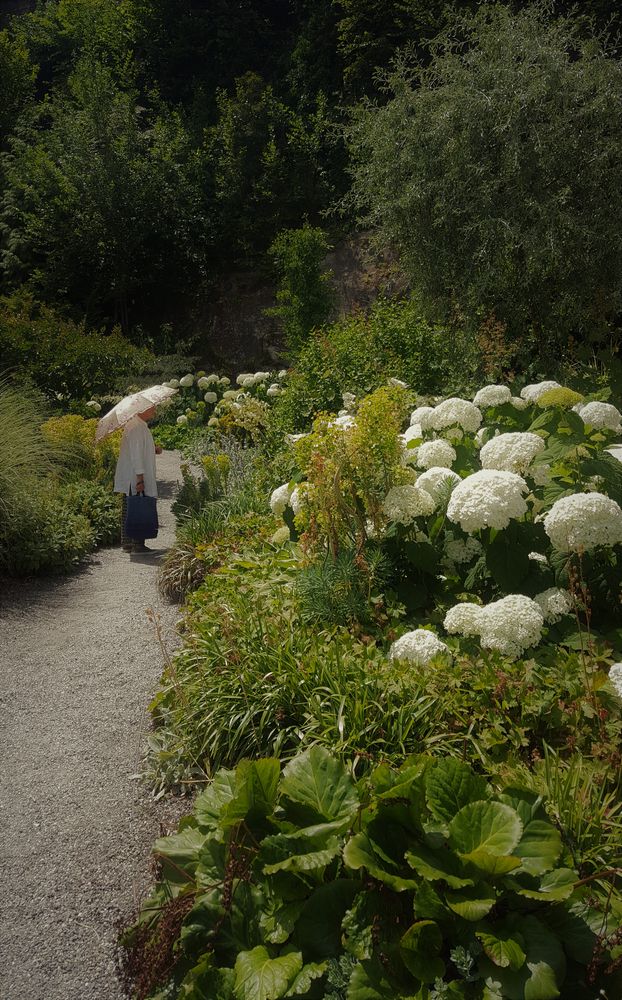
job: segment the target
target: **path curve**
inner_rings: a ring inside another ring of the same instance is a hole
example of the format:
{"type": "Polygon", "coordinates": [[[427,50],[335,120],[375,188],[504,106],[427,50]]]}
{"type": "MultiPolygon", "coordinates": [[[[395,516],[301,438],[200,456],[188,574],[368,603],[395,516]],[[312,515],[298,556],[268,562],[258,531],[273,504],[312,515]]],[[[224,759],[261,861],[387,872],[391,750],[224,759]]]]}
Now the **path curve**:
{"type": "MultiPolygon", "coordinates": [[[[0,595],[0,997],[4,1000],[121,1000],[123,993],[115,975],[115,921],[130,914],[150,884],[150,849],[159,832],[158,810],[134,776],[139,769],[148,725],[147,707],[163,667],[154,632],[145,612],[150,607],[161,613],[164,629],[171,635],[178,611],[160,602],[156,586],[158,554],[129,556],[116,547],[95,553],[85,568],[71,577],[16,585],[0,595]]],[[[179,472],[179,454],[167,451],[158,458],[160,535],[147,543],[161,554],[174,540],[174,519],[169,508],[179,472]]]]}

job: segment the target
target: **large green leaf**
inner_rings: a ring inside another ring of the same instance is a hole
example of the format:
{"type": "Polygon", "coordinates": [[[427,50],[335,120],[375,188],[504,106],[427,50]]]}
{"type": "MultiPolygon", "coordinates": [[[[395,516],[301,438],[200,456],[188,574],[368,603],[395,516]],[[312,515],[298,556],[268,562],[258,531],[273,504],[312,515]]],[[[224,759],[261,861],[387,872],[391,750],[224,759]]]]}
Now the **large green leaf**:
{"type": "Polygon", "coordinates": [[[153,851],[162,863],[162,872],[163,878],[174,883],[182,884],[190,880],[196,869],[199,859],[199,853],[206,840],[206,836],[194,827],[188,827],[181,832],[155,841],[153,851]]]}
{"type": "Polygon", "coordinates": [[[528,898],[543,900],[563,901],[571,896],[577,880],[577,873],[570,869],[560,868],[546,873],[540,878],[525,875],[507,879],[506,884],[516,892],[528,898]]]}
{"type": "Polygon", "coordinates": [[[479,921],[489,914],[497,900],[497,896],[493,888],[484,883],[479,883],[474,886],[458,890],[447,890],[444,897],[450,909],[464,919],[470,921],[479,921]]]}
{"type": "Polygon", "coordinates": [[[384,859],[379,858],[375,851],[372,843],[366,833],[360,833],[351,838],[345,846],[343,854],[344,861],[347,866],[354,870],[365,868],[370,874],[395,890],[400,891],[417,888],[418,881],[406,878],[394,871],[389,870],[387,863],[384,859]]]}
{"type": "Polygon", "coordinates": [[[352,879],[336,879],[317,888],[306,902],[296,925],[294,937],[302,951],[306,960],[320,960],[338,955],[341,950],[341,927],[345,914],[352,906],[355,896],[360,889],[359,883],[352,879]]]}
{"type": "Polygon", "coordinates": [[[185,977],[178,993],[179,1000],[229,1000],[233,997],[234,973],[232,969],[226,968],[218,968],[213,965],[213,955],[204,955],[198,963],[185,977]]]}
{"type": "Polygon", "coordinates": [[[272,814],[275,805],[280,772],[279,760],[272,758],[255,760],[242,760],[235,771],[235,793],[229,802],[222,807],[220,823],[224,827],[235,825],[244,820],[255,822],[272,814]]]}
{"type": "Polygon", "coordinates": [[[448,910],[444,901],[434,887],[430,882],[423,882],[415,894],[414,905],[414,913],[417,918],[423,919],[444,920],[448,915],[448,910]]]}
{"type": "Polygon", "coordinates": [[[443,881],[453,888],[458,888],[469,885],[473,885],[473,879],[469,877],[459,859],[446,848],[442,848],[435,851],[428,848],[423,845],[416,844],[406,854],[406,860],[413,869],[424,878],[433,881],[443,881]]]}
{"type": "Polygon", "coordinates": [[[468,764],[454,758],[446,758],[436,763],[426,771],[425,786],[427,803],[431,813],[435,818],[448,823],[462,807],[469,803],[487,799],[487,784],[484,778],[475,774],[468,764]]]}
{"type": "Polygon", "coordinates": [[[281,784],[281,788],[282,804],[288,816],[304,825],[321,821],[341,821],[346,830],[359,808],[359,799],[353,780],[347,773],[342,763],[322,747],[315,746],[294,758],[285,768],[281,784]]]}
{"type": "Polygon", "coordinates": [[[513,851],[514,855],[521,858],[521,868],[532,875],[538,875],[551,870],[555,865],[562,852],[562,843],[559,831],[549,821],[537,819],[526,824],[520,841],[513,851]]]}
{"type": "Polygon", "coordinates": [[[303,965],[301,952],[296,952],[271,959],[266,948],[258,945],[250,951],[242,952],[238,955],[234,969],[235,977],[234,989],[236,1000],[277,1000],[285,996],[301,970],[303,965]]]}
{"type": "Polygon", "coordinates": [[[420,542],[408,541],[403,544],[403,554],[410,564],[423,572],[434,576],[438,571],[438,556],[436,548],[428,542],[420,542]]]}
{"type": "Polygon", "coordinates": [[[439,956],[443,942],[443,937],[439,927],[433,920],[420,920],[411,925],[400,940],[400,954],[404,963],[413,976],[425,983],[432,983],[438,978],[442,977],[445,971],[445,964],[439,956]]]}
{"type": "Polygon", "coordinates": [[[449,825],[449,845],[466,860],[470,860],[470,856],[476,852],[480,851],[499,856],[510,854],[521,838],[523,826],[516,811],[503,803],[478,801],[467,804],[456,814],[449,825]]]}
{"type": "Polygon", "coordinates": [[[295,979],[286,995],[289,998],[307,994],[311,988],[314,981],[322,977],[326,971],[327,961],[317,963],[309,963],[305,965],[295,979]]]}
{"type": "Polygon", "coordinates": [[[497,924],[494,928],[488,927],[476,930],[476,936],[480,941],[487,957],[498,967],[503,968],[520,969],[526,960],[526,955],[523,949],[524,940],[518,931],[505,930],[502,925],[497,924]]]}
{"type": "Polygon", "coordinates": [[[395,1000],[398,995],[395,986],[389,979],[385,970],[378,960],[373,959],[360,962],[354,967],[346,993],[346,1000],[395,1000]]]}
{"type": "Polygon", "coordinates": [[[222,808],[235,796],[235,771],[220,769],[216,774],[210,784],[196,796],[194,811],[200,829],[212,830],[218,827],[222,808]]]}
{"type": "Polygon", "coordinates": [[[486,979],[487,987],[508,1000],[554,1000],[561,995],[561,988],[565,974],[566,963],[561,945],[557,938],[535,917],[515,914],[506,919],[504,926],[515,935],[520,934],[523,942],[521,946],[526,956],[525,962],[519,969],[499,968],[486,957],[480,958],[480,968],[486,979]]]}
{"type": "Polygon", "coordinates": [[[543,800],[542,796],[525,789],[519,789],[512,787],[507,787],[497,796],[498,800],[512,807],[518,814],[524,827],[536,819],[541,820],[547,820],[547,815],[543,805],[543,800]]]}
{"type": "Polygon", "coordinates": [[[304,900],[294,900],[285,902],[276,896],[267,900],[260,917],[260,926],[264,941],[273,944],[280,944],[286,942],[293,931],[304,905],[304,900]]]}
{"type": "Polygon", "coordinates": [[[271,875],[278,871],[306,872],[322,868],[329,864],[341,851],[341,840],[336,836],[329,837],[322,835],[304,838],[290,836],[286,834],[277,834],[263,839],[257,861],[263,865],[264,874],[271,875]]]}

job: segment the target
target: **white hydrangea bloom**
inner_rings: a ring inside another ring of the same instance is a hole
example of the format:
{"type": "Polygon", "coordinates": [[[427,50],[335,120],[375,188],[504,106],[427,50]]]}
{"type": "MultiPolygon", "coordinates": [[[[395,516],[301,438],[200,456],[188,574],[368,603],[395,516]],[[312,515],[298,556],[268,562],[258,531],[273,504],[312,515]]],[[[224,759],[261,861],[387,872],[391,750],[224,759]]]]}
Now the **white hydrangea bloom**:
{"type": "Polygon", "coordinates": [[[256,385],[257,384],[265,381],[270,377],[270,373],[265,371],[259,371],[254,374],[253,378],[256,385]]]}
{"type": "Polygon", "coordinates": [[[213,391],[209,391],[204,394],[204,401],[207,403],[213,403],[217,402],[218,398],[217,394],[213,391]]]}
{"type": "Polygon", "coordinates": [[[223,393],[223,399],[226,400],[235,399],[238,394],[237,390],[229,389],[223,393]]]}
{"type": "Polygon", "coordinates": [[[169,386],[172,388],[179,388],[180,384],[179,380],[174,378],[169,381],[169,386]]]}
{"type": "Polygon", "coordinates": [[[614,500],[598,492],[567,495],[556,501],[543,519],[545,530],[555,548],[561,552],[584,550],[588,550],[600,545],[612,546],[622,541],[622,509],[614,500]]]}
{"type": "MultiPolygon", "coordinates": [[[[477,447],[481,448],[484,444],[486,439],[490,434],[491,428],[485,427],[481,427],[474,436],[474,440],[477,447]]],[[[493,436],[500,436],[501,432],[496,428],[493,436]]]]}
{"type": "Polygon", "coordinates": [[[229,377],[225,376],[221,376],[219,380],[219,383],[224,386],[230,385],[231,381],[229,377]]]}
{"type": "Polygon", "coordinates": [[[413,440],[417,440],[423,438],[423,430],[419,424],[411,424],[401,436],[402,441],[406,444],[413,440]]]}
{"type": "Polygon", "coordinates": [[[419,425],[423,431],[431,428],[431,419],[434,412],[434,407],[428,406],[419,406],[411,413],[410,424],[413,425],[419,425]]]}
{"type": "Polygon", "coordinates": [[[286,377],[288,373],[286,369],[281,369],[277,374],[278,379],[282,379],[286,377]]]}
{"type": "Polygon", "coordinates": [[[523,495],[530,489],[524,479],[515,473],[495,470],[481,470],[462,480],[453,491],[448,506],[447,515],[450,520],[459,524],[467,534],[488,526],[502,530],[509,524],[510,520],[522,517],[528,508],[523,495]]]}
{"type": "Polygon", "coordinates": [[[403,635],[392,644],[389,651],[389,660],[406,660],[417,666],[425,666],[435,658],[441,656],[445,658],[451,655],[448,646],[433,633],[425,629],[417,629],[403,635]]]}
{"type": "Polygon", "coordinates": [[[292,490],[289,484],[285,483],[278,487],[272,492],[269,503],[272,511],[275,515],[280,516],[282,515],[290,501],[292,490]]]}
{"type": "Polygon", "coordinates": [[[448,540],[445,544],[444,548],[444,552],[448,560],[457,565],[466,564],[482,554],[482,544],[475,539],[470,537],[465,540],[459,539],[448,540]]]}
{"type": "Polygon", "coordinates": [[[205,377],[207,385],[217,384],[221,381],[218,375],[213,373],[205,377]]]}
{"type": "Polygon", "coordinates": [[[290,533],[287,525],[282,525],[274,532],[270,539],[271,543],[275,545],[282,545],[286,543],[290,540],[290,533]]]}
{"type": "Polygon", "coordinates": [[[449,427],[444,429],[443,434],[444,438],[451,442],[457,442],[461,441],[464,437],[464,433],[462,428],[454,426],[455,427],[449,427]]]}
{"type": "Polygon", "coordinates": [[[343,430],[347,430],[355,425],[355,421],[354,417],[348,414],[343,414],[338,416],[330,422],[330,426],[341,428],[343,430]]]}
{"type": "Polygon", "coordinates": [[[608,677],[618,697],[622,698],[622,663],[615,663],[610,668],[608,677]]]}
{"type": "Polygon", "coordinates": [[[466,636],[480,635],[480,622],[482,607],[474,603],[464,602],[456,605],[447,611],[444,621],[444,627],[449,634],[460,634],[466,636]]]}
{"type": "Polygon", "coordinates": [[[552,475],[551,466],[546,463],[541,463],[533,466],[528,470],[528,474],[536,486],[546,486],[550,483],[552,475]]]}
{"type": "Polygon", "coordinates": [[[101,404],[97,401],[92,399],[88,401],[85,405],[97,413],[101,411],[101,404]]]}
{"type": "Polygon", "coordinates": [[[214,427],[219,426],[219,421],[217,417],[212,417],[208,420],[207,425],[209,427],[214,427]]]}
{"type": "Polygon", "coordinates": [[[616,407],[610,404],[603,402],[593,401],[582,405],[579,414],[585,424],[597,429],[607,429],[615,431],[622,431],[622,415],[616,407]]]}
{"type": "MultiPolygon", "coordinates": [[[[482,413],[471,401],[456,397],[441,402],[435,409],[430,419],[432,428],[439,430],[457,424],[466,432],[475,433],[482,423],[482,413]]],[[[422,426],[426,426],[422,421],[422,426]]]]}
{"type": "Polygon", "coordinates": [[[501,385],[493,385],[491,384],[484,387],[477,392],[473,401],[476,406],[481,407],[501,405],[511,400],[511,392],[508,387],[501,385]]]}
{"type": "Polygon", "coordinates": [[[308,488],[307,484],[304,483],[294,488],[289,498],[289,503],[295,515],[298,515],[302,510],[306,499],[308,488]]]}
{"type": "Polygon", "coordinates": [[[416,486],[417,485],[396,486],[389,490],[382,507],[385,517],[390,521],[409,526],[418,516],[427,516],[433,512],[435,505],[433,499],[427,491],[416,486]]]}
{"type": "Polygon", "coordinates": [[[392,377],[388,381],[389,385],[404,389],[408,389],[408,384],[399,379],[392,377]]]}
{"type": "Polygon", "coordinates": [[[538,562],[544,565],[548,565],[548,561],[547,556],[541,553],[533,551],[528,554],[528,558],[533,561],[538,562]]]}
{"type": "Polygon", "coordinates": [[[526,409],[529,404],[527,399],[522,398],[519,396],[511,396],[509,401],[512,406],[516,409],[521,411],[526,409]]]}
{"type": "Polygon", "coordinates": [[[419,467],[427,469],[434,467],[439,467],[450,468],[453,463],[456,459],[456,452],[452,446],[446,441],[442,439],[438,439],[421,444],[417,450],[416,463],[419,467]]]}
{"type": "Polygon", "coordinates": [[[239,386],[243,386],[247,384],[249,379],[253,380],[253,375],[250,373],[240,373],[236,378],[236,382],[239,386]]]}
{"type": "Polygon", "coordinates": [[[207,389],[211,383],[210,379],[206,375],[197,380],[197,387],[202,390],[207,389]]]}
{"type": "Polygon", "coordinates": [[[617,444],[604,450],[613,456],[618,461],[622,462],[622,444],[617,444]]]}
{"type": "Polygon", "coordinates": [[[545,622],[550,623],[555,623],[561,620],[562,616],[572,613],[573,608],[570,594],[566,591],[556,587],[552,587],[534,596],[534,600],[541,609],[545,622]]]}
{"type": "Polygon", "coordinates": [[[429,468],[419,476],[416,482],[417,487],[425,490],[430,494],[436,506],[443,499],[448,496],[450,492],[461,480],[459,476],[449,468],[440,466],[434,466],[429,468]]]}
{"type": "Polygon", "coordinates": [[[180,379],[180,385],[183,387],[191,387],[194,383],[194,376],[191,374],[187,374],[180,379]]]}
{"type": "Polygon", "coordinates": [[[528,432],[512,432],[501,434],[482,445],[480,455],[482,467],[486,469],[494,469],[520,473],[526,471],[538,453],[546,448],[544,440],[536,434],[528,432]]]}
{"type": "Polygon", "coordinates": [[[479,618],[480,642],[483,648],[495,649],[510,657],[517,658],[529,647],[537,645],[541,641],[544,616],[538,604],[533,600],[523,595],[509,595],[482,608],[479,618]]]}
{"type": "Polygon", "coordinates": [[[281,394],[282,390],[275,382],[267,388],[266,393],[268,397],[274,397],[281,394]]]}
{"type": "Polygon", "coordinates": [[[520,392],[520,397],[530,403],[537,403],[538,399],[545,393],[552,389],[561,388],[560,384],[555,381],[541,381],[543,382],[526,385],[520,392]]]}
{"type": "Polygon", "coordinates": [[[343,405],[346,411],[352,410],[355,405],[356,401],[356,397],[353,393],[349,392],[344,392],[342,396],[343,405]]]}
{"type": "Polygon", "coordinates": [[[176,422],[178,425],[182,426],[187,424],[188,423],[188,419],[186,415],[182,414],[177,417],[176,422]]]}

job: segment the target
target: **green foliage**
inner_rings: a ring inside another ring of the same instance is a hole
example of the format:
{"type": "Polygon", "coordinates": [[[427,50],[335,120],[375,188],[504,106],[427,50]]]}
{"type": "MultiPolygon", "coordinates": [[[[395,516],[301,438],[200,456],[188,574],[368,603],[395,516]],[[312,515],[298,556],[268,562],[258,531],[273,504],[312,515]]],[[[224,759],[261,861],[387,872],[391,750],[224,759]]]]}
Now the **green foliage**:
{"type": "Polygon", "coordinates": [[[459,309],[476,319],[493,314],[518,338],[531,326],[544,353],[572,333],[602,335],[622,303],[619,202],[613,208],[606,192],[621,188],[620,163],[614,152],[621,142],[620,121],[611,111],[622,94],[622,68],[595,39],[582,37],[579,28],[567,19],[551,19],[547,5],[533,5],[515,15],[505,5],[482,5],[476,14],[455,17],[444,35],[433,44],[431,64],[425,68],[398,67],[387,82],[391,98],[383,106],[363,105],[356,113],[349,134],[354,166],[353,198],[369,223],[380,228],[385,240],[396,241],[415,287],[433,311],[459,309]]]}
{"type": "Polygon", "coordinates": [[[38,489],[53,467],[53,451],[41,430],[41,423],[45,413],[41,400],[35,394],[3,378],[0,382],[0,518],[7,516],[18,507],[25,493],[38,489]]]}
{"type": "Polygon", "coordinates": [[[306,225],[301,229],[284,231],[279,234],[268,251],[275,262],[279,281],[277,292],[277,306],[266,311],[281,320],[286,345],[290,354],[296,354],[308,340],[313,329],[321,326],[328,318],[333,299],[328,273],[321,269],[330,247],[323,230],[306,225]]]}
{"type": "Polygon", "coordinates": [[[64,509],[72,515],[78,515],[87,519],[91,527],[94,545],[112,545],[121,539],[121,495],[111,493],[109,489],[94,481],[82,480],[69,485],[62,490],[61,497],[64,509]]]}
{"type": "Polygon", "coordinates": [[[42,435],[65,470],[75,476],[112,486],[120,445],[120,432],[109,435],[100,442],[95,441],[97,419],[86,419],[76,413],[63,416],[50,418],[41,427],[42,435]]]}
{"type": "Polygon", "coordinates": [[[89,519],[84,515],[75,513],[58,497],[45,493],[29,492],[21,495],[19,507],[4,522],[0,531],[0,572],[10,576],[28,576],[45,573],[66,573],[75,568],[94,546],[97,535],[89,519]]]}
{"type": "Polygon", "coordinates": [[[391,301],[379,299],[367,314],[356,312],[312,334],[298,356],[295,367],[288,375],[287,393],[277,400],[273,422],[281,429],[290,432],[306,430],[315,416],[322,411],[335,411],[340,408],[342,395],[346,391],[362,397],[385,383],[390,377],[405,381],[414,392],[455,391],[475,383],[480,363],[475,346],[461,331],[434,325],[424,319],[415,300],[391,301]]]}
{"type": "Polygon", "coordinates": [[[0,35],[0,79],[2,87],[3,99],[0,108],[0,134],[3,144],[15,125],[28,100],[33,96],[33,86],[35,71],[29,59],[28,53],[24,45],[12,40],[7,30],[1,30],[0,35]]]}
{"type": "Polygon", "coordinates": [[[222,498],[225,492],[230,464],[227,455],[222,454],[214,456],[209,455],[203,456],[201,474],[194,475],[188,463],[182,463],[181,469],[182,475],[182,484],[179,488],[172,508],[173,512],[178,519],[191,513],[198,513],[208,502],[222,498]]]}
{"type": "Polygon", "coordinates": [[[49,307],[34,301],[31,296],[17,295],[0,299],[0,358],[2,365],[22,372],[50,399],[55,401],[60,393],[63,401],[70,399],[88,399],[95,394],[109,392],[121,378],[126,383],[155,361],[148,351],[137,349],[116,330],[109,334],[87,331],[84,324],[78,324],[64,318],[49,307]]]}
{"type": "Polygon", "coordinates": [[[278,760],[241,761],[235,772],[221,770],[196,800],[194,812],[177,835],[158,840],[154,848],[163,868],[160,882],[124,941],[135,967],[145,969],[150,951],[166,949],[169,961],[150,975],[141,996],[153,996],[157,987],[167,987],[173,997],[209,995],[228,1000],[276,1000],[280,997],[323,997],[346,984],[348,998],[428,998],[441,995],[468,998],[513,997],[517,1000],[549,1000],[567,989],[587,989],[587,969],[598,941],[593,925],[614,927],[618,914],[591,911],[576,871],[568,866],[559,832],[547,817],[540,798],[511,787],[498,793],[460,761],[412,757],[396,770],[383,763],[366,781],[355,784],[343,766],[323,748],[315,747],[292,759],[281,774],[278,760]],[[172,941],[167,916],[174,906],[182,919],[172,941]]]}
{"type": "Polygon", "coordinates": [[[379,552],[367,554],[367,559],[357,558],[353,552],[343,551],[336,558],[319,561],[301,569],[296,580],[296,588],[300,609],[301,620],[305,622],[316,621],[325,625],[341,626],[367,622],[371,616],[370,600],[382,590],[384,566],[382,556],[379,552]]]}

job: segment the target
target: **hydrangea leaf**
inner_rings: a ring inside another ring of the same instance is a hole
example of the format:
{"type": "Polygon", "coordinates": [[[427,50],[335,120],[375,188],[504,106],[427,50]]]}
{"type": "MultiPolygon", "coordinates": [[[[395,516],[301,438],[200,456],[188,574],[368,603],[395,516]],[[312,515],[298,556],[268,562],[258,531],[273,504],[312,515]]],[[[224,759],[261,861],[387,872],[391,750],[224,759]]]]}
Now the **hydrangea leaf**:
{"type": "Polygon", "coordinates": [[[409,865],[422,877],[431,881],[444,881],[452,888],[458,888],[473,885],[473,879],[466,876],[457,858],[446,849],[433,851],[422,845],[416,845],[404,855],[409,865]]]}
{"type": "Polygon", "coordinates": [[[346,913],[351,907],[361,884],[352,879],[335,879],[334,881],[318,886],[306,902],[296,925],[294,939],[303,952],[305,959],[314,961],[336,956],[341,952],[341,926],[346,913]]]}
{"type": "Polygon", "coordinates": [[[401,891],[417,888],[419,883],[415,880],[406,878],[387,870],[386,861],[379,859],[369,838],[366,833],[360,833],[351,838],[345,846],[343,854],[344,861],[348,867],[355,870],[365,868],[371,875],[397,891],[401,891]]]}
{"type": "Polygon", "coordinates": [[[503,968],[520,969],[526,960],[526,955],[523,949],[524,940],[518,931],[505,931],[497,925],[493,931],[490,927],[483,930],[476,930],[476,936],[480,941],[486,955],[496,966],[503,968]]]}
{"type": "Polygon", "coordinates": [[[308,993],[311,988],[313,981],[324,975],[327,965],[327,961],[317,963],[309,963],[303,966],[302,970],[297,976],[285,996],[289,998],[294,997],[308,993]]]}
{"type": "Polygon", "coordinates": [[[508,1000],[554,1000],[561,995],[560,989],[564,980],[566,965],[563,950],[557,938],[535,917],[515,914],[508,918],[505,925],[509,929],[519,932],[524,942],[522,946],[526,956],[524,964],[517,970],[510,968],[500,968],[483,955],[480,959],[480,968],[490,990],[495,991],[508,1000]]]}
{"type": "Polygon", "coordinates": [[[234,988],[236,1000],[277,1000],[285,995],[301,970],[303,965],[301,952],[294,952],[272,959],[264,946],[258,946],[249,951],[241,952],[237,958],[234,970],[235,977],[234,988]]]}
{"type": "Polygon", "coordinates": [[[280,764],[276,758],[266,758],[254,761],[242,760],[235,771],[235,793],[229,802],[223,806],[221,813],[221,825],[225,827],[234,825],[246,819],[252,821],[269,816],[274,810],[280,774],[280,764]]]}
{"type": "Polygon", "coordinates": [[[509,806],[499,802],[489,802],[480,801],[470,803],[461,808],[449,825],[449,845],[467,861],[473,852],[484,851],[498,856],[510,854],[521,838],[523,826],[517,812],[509,806]]]}
{"type": "Polygon", "coordinates": [[[426,772],[426,800],[431,813],[436,819],[447,822],[451,821],[458,811],[466,804],[487,799],[487,784],[484,778],[475,774],[468,764],[452,757],[440,761],[426,772]]]}
{"type": "Polygon", "coordinates": [[[470,921],[479,921],[489,914],[498,899],[493,888],[483,883],[479,883],[474,886],[465,888],[459,891],[447,890],[445,897],[447,904],[452,911],[464,919],[470,921]]]}
{"type": "Polygon", "coordinates": [[[400,940],[400,955],[404,963],[413,976],[425,983],[432,983],[438,978],[442,977],[445,971],[445,964],[439,956],[443,942],[442,934],[437,924],[430,920],[420,920],[411,925],[400,940]]]}
{"type": "Polygon", "coordinates": [[[358,810],[359,801],[353,780],[347,773],[342,763],[334,757],[323,747],[315,746],[293,759],[284,770],[281,786],[281,795],[289,802],[283,804],[288,814],[306,817],[306,822],[329,821],[342,820],[346,829],[358,810]]]}
{"type": "Polygon", "coordinates": [[[278,834],[264,838],[258,860],[263,866],[264,873],[270,875],[280,871],[305,872],[325,867],[339,854],[341,845],[339,838],[335,836],[327,838],[323,835],[308,838],[292,837],[285,834],[278,834]]]}

